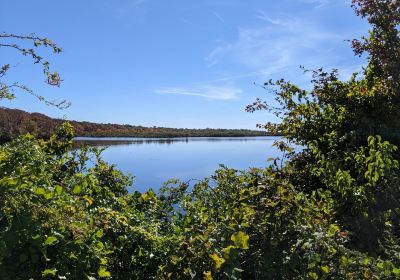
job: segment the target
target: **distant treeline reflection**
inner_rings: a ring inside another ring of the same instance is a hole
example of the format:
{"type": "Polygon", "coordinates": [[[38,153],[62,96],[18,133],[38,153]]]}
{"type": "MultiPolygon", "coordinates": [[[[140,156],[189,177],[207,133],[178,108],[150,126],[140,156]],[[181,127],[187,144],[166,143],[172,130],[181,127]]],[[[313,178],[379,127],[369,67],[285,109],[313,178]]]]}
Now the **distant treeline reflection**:
{"type": "Polygon", "coordinates": [[[176,143],[187,143],[195,141],[216,142],[225,141],[229,141],[244,142],[258,140],[270,140],[276,137],[271,136],[269,137],[264,137],[259,137],[201,137],[174,138],[145,138],[141,139],[133,138],[130,139],[126,138],[116,138],[112,139],[108,138],[99,138],[81,137],[75,138],[74,145],[75,147],[90,146],[95,146],[99,147],[104,146],[129,145],[157,144],[164,145],[170,145],[176,143]]]}

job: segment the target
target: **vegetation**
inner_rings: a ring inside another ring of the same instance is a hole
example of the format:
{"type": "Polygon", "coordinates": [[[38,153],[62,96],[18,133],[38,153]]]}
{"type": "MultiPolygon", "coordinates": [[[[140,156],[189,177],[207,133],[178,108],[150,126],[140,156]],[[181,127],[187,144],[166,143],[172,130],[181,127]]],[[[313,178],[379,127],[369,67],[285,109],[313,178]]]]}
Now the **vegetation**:
{"type": "MultiPolygon", "coordinates": [[[[183,129],[159,127],[148,127],[127,125],[111,124],[102,124],[86,122],[71,121],[76,136],[97,137],[132,137],[155,138],[180,137],[232,137],[255,136],[267,136],[272,134],[258,130],[236,129],[183,129]]],[[[48,139],[65,120],[51,118],[39,113],[28,113],[21,110],[2,108],[0,106],[0,141],[3,142],[9,141],[27,133],[34,135],[39,138],[48,139]]]]}
{"type": "MultiPolygon", "coordinates": [[[[62,79],[56,71],[51,71],[49,62],[40,55],[37,50],[40,47],[51,49],[54,54],[59,54],[63,51],[59,46],[47,38],[37,36],[36,34],[24,35],[18,35],[6,33],[0,33],[0,48],[5,48],[14,50],[21,54],[21,55],[30,57],[35,64],[39,64],[45,77],[47,84],[53,86],[60,86],[62,79]],[[27,45],[29,43],[33,44],[34,48],[27,45]]],[[[55,106],[61,109],[68,107],[71,104],[65,100],[60,102],[50,101],[37,94],[27,86],[18,82],[6,80],[6,76],[11,68],[10,64],[0,65],[0,99],[6,99],[11,100],[15,98],[18,91],[21,91],[32,95],[33,96],[49,105],[55,106]]]]}
{"type": "MultiPolygon", "coordinates": [[[[264,126],[271,132],[281,131],[288,141],[276,143],[285,153],[286,163],[275,160],[264,170],[254,169],[243,173],[222,166],[213,176],[191,187],[179,182],[168,182],[157,195],[153,192],[127,194],[125,187],[130,184],[129,179],[101,160],[101,153],[94,148],[83,148],[79,151],[68,152],[73,136],[71,124],[65,123],[48,141],[36,140],[28,134],[0,147],[0,275],[3,279],[277,279],[400,279],[400,175],[396,116],[399,112],[400,39],[399,34],[400,2],[388,0],[353,0],[353,6],[357,14],[367,19],[373,25],[369,37],[353,43],[356,54],[367,53],[368,63],[363,72],[348,81],[340,81],[336,71],[326,72],[321,69],[313,72],[313,90],[306,91],[287,81],[267,82],[266,87],[272,91],[281,107],[273,109],[283,122],[264,126]],[[303,145],[304,151],[296,152],[289,146],[294,143],[303,145]],[[89,168],[86,163],[90,155],[96,164],[89,168]]],[[[269,109],[267,103],[257,99],[247,110],[269,109]]]]}

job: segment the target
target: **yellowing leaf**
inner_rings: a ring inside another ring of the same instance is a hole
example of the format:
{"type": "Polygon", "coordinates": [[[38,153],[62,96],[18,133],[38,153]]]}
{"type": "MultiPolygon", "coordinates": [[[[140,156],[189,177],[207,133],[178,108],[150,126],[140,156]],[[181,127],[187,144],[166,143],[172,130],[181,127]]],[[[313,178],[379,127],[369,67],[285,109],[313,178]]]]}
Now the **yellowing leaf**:
{"type": "Polygon", "coordinates": [[[333,236],[340,230],[340,227],[335,224],[331,224],[329,227],[328,232],[328,236],[332,237],[333,236]]]}
{"type": "Polygon", "coordinates": [[[249,236],[245,233],[241,231],[240,231],[237,233],[232,235],[231,238],[231,239],[238,248],[243,249],[249,249],[248,243],[249,239],[249,236]]]}
{"type": "Polygon", "coordinates": [[[5,161],[7,158],[7,154],[4,152],[0,152],[0,162],[3,161],[5,161]]]}
{"type": "Polygon", "coordinates": [[[309,272],[308,274],[310,278],[315,280],[319,279],[318,275],[314,272],[309,272]]]}
{"type": "Polygon", "coordinates": [[[86,206],[91,206],[93,204],[93,200],[86,195],[82,197],[86,200],[86,206]]]}
{"type": "Polygon", "coordinates": [[[342,266],[347,266],[348,262],[348,260],[346,256],[342,256],[340,260],[342,266]]]}
{"type": "Polygon", "coordinates": [[[213,280],[211,271],[206,271],[208,272],[203,272],[204,276],[204,280],[213,280]]]}
{"type": "Polygon", "coordinates": [[[107,271],[105,267],[100,267],[98,271],[98,274],[100,278],[107,278],[111,277],[111,273],[108,271],[107,271]]]}
{"type": "Polygon", "coordinates": [[[324,273],[329,273],[329,269],[330,270],[328,266],[322,266],[321,269],[324,273]]]}
{"type": "Polygon", "coordinates": [[[224,262],[225,264],[225,259],[220,257],[215,253],[213,254],[210,255],[210,256],[213,260],[215,263],[215,267],[217,270],[220,269],[223,264],[224,262]]]}
{"type": "Polygon", "coordinates": [[[365,279],[370,279],[372,277],[372,273],[370,269],[366,268],[367,269],[364,269],[363,275],[365,279]]]}

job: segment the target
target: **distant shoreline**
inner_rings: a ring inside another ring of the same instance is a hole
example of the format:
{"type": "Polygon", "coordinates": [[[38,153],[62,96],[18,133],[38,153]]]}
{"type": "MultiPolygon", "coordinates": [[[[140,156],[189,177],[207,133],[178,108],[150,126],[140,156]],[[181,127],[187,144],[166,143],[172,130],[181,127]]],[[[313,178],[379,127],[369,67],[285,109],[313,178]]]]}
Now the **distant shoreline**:
{"type": "Polygon", "coordinates": [[[282,135],[236,135],[238,136],[233,135],[227,136],[222,135],[220,136],[177,136],[165,137],[161,136],[157,137],[149,137],[143,136],[145,137],[127,136],[75,136],[73,140],[76,141],[109,141],[107,140],[113,141],[146,140],[160,140],[177,139],[177,140],[181,139],[194,138],[198,139],[203,138],[207,139],[208,138],[250,138],[273,137],[282,137],[282,135]]]}
{"type": "Polygon", "coordinates": [[[211,140],[215,139],[222,140],[231,140],[229,139],[235,140],[239,139],[244,140],[249,139],[260,138],[264,139],[265,138],[279,138],[283,136],[279,135],[264,135],[262,136],[204,136],[172,137],[123,137],[113,136],[105,137],[77,136],[72,140],[79,142],[108,142],[106,141],[115,142],[121,142],[144,141],[176,141],[197,140],[211,140]]]}
{"type": "Polygon", "coordinates": [[[77,148],[88,145],[91,146],[108,146],[129,145],[134,144],[138,145],[145,144],[151,144],[155,143],[160,144],[186,143],[193,142],[232,142],[263,141],[274,141],[277,137],[279,140],[279,136],[251,136],[235,137],[184,137],[162,138],[152,138],[122,137],[74,137],[74,147],[77,148]]]}
{"type": "Polygon", "coordinates": [[[66,120],[51,118],[45,115],[38,113],[30,113],[20,110],[0,107],[0,142],[9,141],[21,135],[28,133],[32,134],[39,138],[48,139],[57,129],[60,124],[67,121],[73,125],[76,137],[120,138],[122,137],[141,138],[153,138],[157,139],[166,138],[210,137],[244,137],[267,136],[282,136],[280,135],[273,135],[264,131],[245,129],[217,129],[213,128],[195,129],[184,128],[152,127],[147,127],[134,125],[108,124],[80,121],[66,120]]]}

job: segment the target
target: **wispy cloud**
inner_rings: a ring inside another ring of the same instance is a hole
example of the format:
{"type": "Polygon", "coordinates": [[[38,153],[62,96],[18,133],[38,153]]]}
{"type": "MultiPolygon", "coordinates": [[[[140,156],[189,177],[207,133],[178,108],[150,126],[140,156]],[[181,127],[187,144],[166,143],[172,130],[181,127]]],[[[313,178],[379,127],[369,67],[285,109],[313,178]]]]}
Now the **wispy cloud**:
{"type": "Polygon", "coordinates": [[[286,16],[274,17],[269,16],[266,12],[259,10],[255,16],[264,22],[259,27],[245,28],[239,29],[237,39],[232,42],[219,44],[206,58],[209,68],[220,63],[238,63],[245,66],[252,71],[262,73],[266,76],[281,72],[289,67],[298,67],[301,65],[308,67],[317,67],[326,66],[330,67],[338,60],[337,53],[334,47],[344,46],[344,40],[349,38],[333,32],[320,29],[317,25],[299,18],[286,16]]]}
{"type": "Polygon", "coordinates": [[[155,90],[156,94],[164,94],[183,95],[199,97],[205,98],[211,100],[217,100],[226,101],[238,99],[242,91],[241,89],[236,87],[230,86],[201,85],[203,86],[189,87],[162,87],[155,90]]]}
{"type": "Polygon", "coordinates": [[[298,1],[309,4],[314,4],[316,8],[322,7],[325,6],[331,2],[331,0],[298,0],[298,1]]]}
{"type": "Polygon", "coordinates": [[[225,20],[224,19],[218,12],[214,11],[213,12],[214,16],[222,23],[225,23],[225,20]]]}
{"type": "Polygon", "coordinates": [[[286,28],[290,29],[294,29],[298,25],[300,20],[297,18],[290,17],[288,16],[272,17],[267,14],[264,10],[258,10],[256,14],[256,18],[257,18],[268,23],[286,28]]]}

